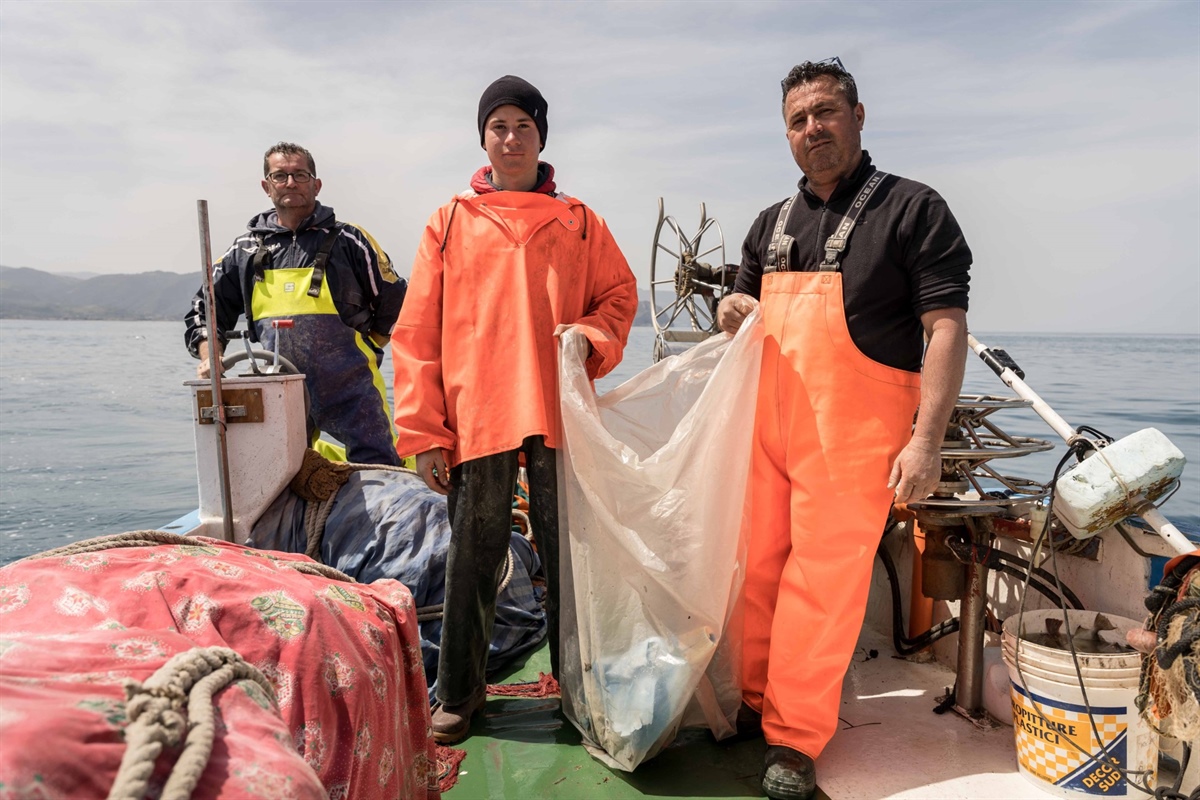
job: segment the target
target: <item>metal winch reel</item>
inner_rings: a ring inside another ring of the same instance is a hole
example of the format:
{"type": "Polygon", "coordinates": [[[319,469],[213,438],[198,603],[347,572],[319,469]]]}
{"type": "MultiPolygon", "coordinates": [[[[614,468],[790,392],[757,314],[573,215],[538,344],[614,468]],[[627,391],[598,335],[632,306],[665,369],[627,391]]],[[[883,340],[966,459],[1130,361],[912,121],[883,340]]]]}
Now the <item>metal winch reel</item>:
{"type": "Polygon", "coordinates": [[[723,231],[717,219],[707,217],[705,203],[700,205],[700,221],[696,234],[687,236],[673,216],[665,216],[663,199],[659,197],[657,222],[650,264],[650,299],[655,333],[654,362],[704,340],[718,332],[716,309],[721,299],[732,290],[736,269],[726,269],[723,231]],[[703,261],[708,256],[715,256],[717,264],[703,261]],[[680,343],[681,347],[672,347],[672,343],[680,343]]]}
{"type": "Polygon", "coordinates": [[[1054,445],[1046,440],[1010,435],[988,418],[999,410],[1031,408],[1033,402],[1017,398],[982,395],[961,395],[953,411],[941,449],[942,473],[937,489],[928,498],[907,504],[922,523],[946,524],[959,518],[1018,514],[1040,503],[1049,494],[1046,485],[1032,480],[1002,474],[987,463],[995,459],[1010,459],[1053,449],[1054,445]],[[997,488],[987,489],[985,482],[997,484],[997,488]]]}
{"type": "Polygon", "coordinates": [[[952,414],[941,450],[942,475],[938,487],[930,497],[908,504],[925,536],[925,549],[922,555],[922,594],[938,600],[960,600],[957,681],[953,709],[982,727],[990,725],[983,707],[983,654],[989,565],[974,558],[975,552],[990,552],[993,537],[1035,538],[1046,520],[1045,500],[1050,487],[1036,481],[1004,474],[988,463],[996,459],[1010,459],[1053,449],[1053,444],[1044,440],[1007,434],[989,417],[999,410],[1031,408],[1030,400],[983,395],[961,396],[952,414]]]}

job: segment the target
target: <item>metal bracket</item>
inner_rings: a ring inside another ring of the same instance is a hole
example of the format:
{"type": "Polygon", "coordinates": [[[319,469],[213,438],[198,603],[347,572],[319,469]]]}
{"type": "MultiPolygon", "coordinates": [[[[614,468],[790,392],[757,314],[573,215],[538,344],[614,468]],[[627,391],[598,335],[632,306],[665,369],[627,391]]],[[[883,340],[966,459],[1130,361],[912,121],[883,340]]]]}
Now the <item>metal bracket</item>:
{"type": "MultiPolygon", "coordinates": [[[[239,389],[227,388],[222,393],[225,404],[225,412],[226,422],[230,424],[260,422],[264,420],[262,388],[247,388],[239,389]]],[[[213,425],[217,417],[217,409],[213,404],[211,390],[198,390],[196,394],[197,414],[196,420],[200,425],[213,425]]]]}
{"type": "MultiPolygon", "coordinates": [[[[231,422],[236,421],[247,416],[247,411],[245,406],[226,405],[225,409],[227,421],[231,422]]],[[[218,417],[216,406],[208,406],[200,409],[200,417],[202,421],[206,420],[210,423],[218,417]]]]}

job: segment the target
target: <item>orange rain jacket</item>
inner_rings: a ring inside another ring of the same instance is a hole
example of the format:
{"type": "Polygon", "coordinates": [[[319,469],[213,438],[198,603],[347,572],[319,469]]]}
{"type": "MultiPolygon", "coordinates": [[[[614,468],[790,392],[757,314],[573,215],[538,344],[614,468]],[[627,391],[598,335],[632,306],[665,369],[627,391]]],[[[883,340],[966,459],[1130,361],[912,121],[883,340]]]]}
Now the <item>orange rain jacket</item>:
{"type": "Polygon", "coordinates": [[[543,435],[548,447],[556,447],[560,426],[555,330],[560,323],[579,326],[593,347],[586,368],[593,379],[606,375],[620,361],[638,305],[636,280],[604,221],[576,199],[563,195],[504,191],[485,194],[465,193],[436,211],[427,224],[414,262],[407,298],[392,334],[397,450],[405,456],[440,448],[449,451],[448,466],[518,448],[528,436],[543,435]]]}

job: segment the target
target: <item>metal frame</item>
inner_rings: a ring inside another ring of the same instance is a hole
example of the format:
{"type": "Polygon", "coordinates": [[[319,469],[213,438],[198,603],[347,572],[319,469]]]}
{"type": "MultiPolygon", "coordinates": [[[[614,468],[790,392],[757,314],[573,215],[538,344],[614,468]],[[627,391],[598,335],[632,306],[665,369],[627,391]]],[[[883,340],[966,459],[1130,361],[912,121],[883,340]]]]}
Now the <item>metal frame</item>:
{"type": "Polygon", "coordinates": [[[960,515],[990,515],[1001,509],[1042,499],[1048,495],[1047,485],[1032,480],[1002,474],[985,463],[996,458],[1014,458],[1054,449],[1051,442],[1029,437],[1011,436],[987,418],[998,410],[1032,407],[1032,402],[1023,399],[985,395],[960,395],[948,428],[957,427],[963,438],[945,440],[942,446],[943,480],[936,492],[928,498],[907,504],[914,510],[950,512],[960,515]],[[1016,496],[998,497],[983,486],[985,480],[995,481],[1016,496]],[[962,498],[957,495],[973,490],[979,499],[962,498]],[[955,474],[957,480],[945,480],[951,474],[955,474]]]}
{"type": "Polygon", "coordinates": [[[718,332],[715,307],[730,287],[724,286],[725,245],[723,231],[718,221],[707,216],[705,203],[700,204],[700,221],[696,234],[687,236],[674,217],[665,215],[663,199],[659,198],[658,215],[650,263],[650,299],[653,323],[656,333],[654,360],[658,361],[668,353],[667,342],[698,343],[718,332]],[[715,269],[700,259],[719,252],[720,256],[719,266],[715,269]],[[701,276],[701,268],[722,276],[721,283],[714,283],[701,276]],[[705,236],[715,231],[718,243],[705,249],[705,236]],[[669,287],[670,302],[663,302],[657,292],[664,287],[669,287]],[[704,291],[711,292],[711,298],[700,292],[704,291]],[[669,265],[671,274],[664,275],[669,265]]]}

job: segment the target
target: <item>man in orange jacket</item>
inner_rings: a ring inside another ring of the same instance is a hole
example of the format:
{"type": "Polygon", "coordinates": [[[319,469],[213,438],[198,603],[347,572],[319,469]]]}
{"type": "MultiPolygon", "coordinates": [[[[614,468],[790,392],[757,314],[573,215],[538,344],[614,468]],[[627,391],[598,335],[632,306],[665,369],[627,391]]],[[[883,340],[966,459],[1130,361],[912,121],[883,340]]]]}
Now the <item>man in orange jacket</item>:
{"type": "Polygon", "coordinates": [[[593,380],[609,372],[619,363],[637,308],[636,281],[604,221],[578,200],[557,191],[552,166],[538,159],[547,139],[547,103],[538,90],[523,79],[506,75],[489,86],[479,102],[478,128],[490,165],[476,172],[468,189],[434,213],[426,227],[412,270],[408,299],[392,333],[398,451],[417,454],[417,470],[431,489],[448,496],[452,536],[448,555],[442,636],[433,722],[435,740],[448,744],[467,736],[471,717],[484,703],[486,664],[501,568],[509,543],[512,501],[520,453],[524,453],[529,482],[531,524],[547,578],[546,609],[553,671],[558,672],[558,537],[556,450],[560,429],[555,336],[568,326],[583,332],[591,345],[586,367],[593,380]]]}
{"type": "Polygon", "coordinates": [[[720,326],[731,333],[760,302],[765,334],[746,515],[749,524],[743,644],[743,698],[751,713],[759,713],[768,748],[761,778],[763,792],[777,800],[808,800],[816,789],[815,761],[836,730],[841,686],[864,616],[874,554],[891,504],[924,498],[935,488],[940,476],[940,445],[961,384],[965,364],[967,288],[971,253],[945,201],[926,185],[880,172],[860,145],[865,115],[854,80],[837,59],[797,65],[782,82],[784,120],[793,156],[804,175],[796,195],[763,211],[747,234],[735,290],[717,309],[720,326]]]}

